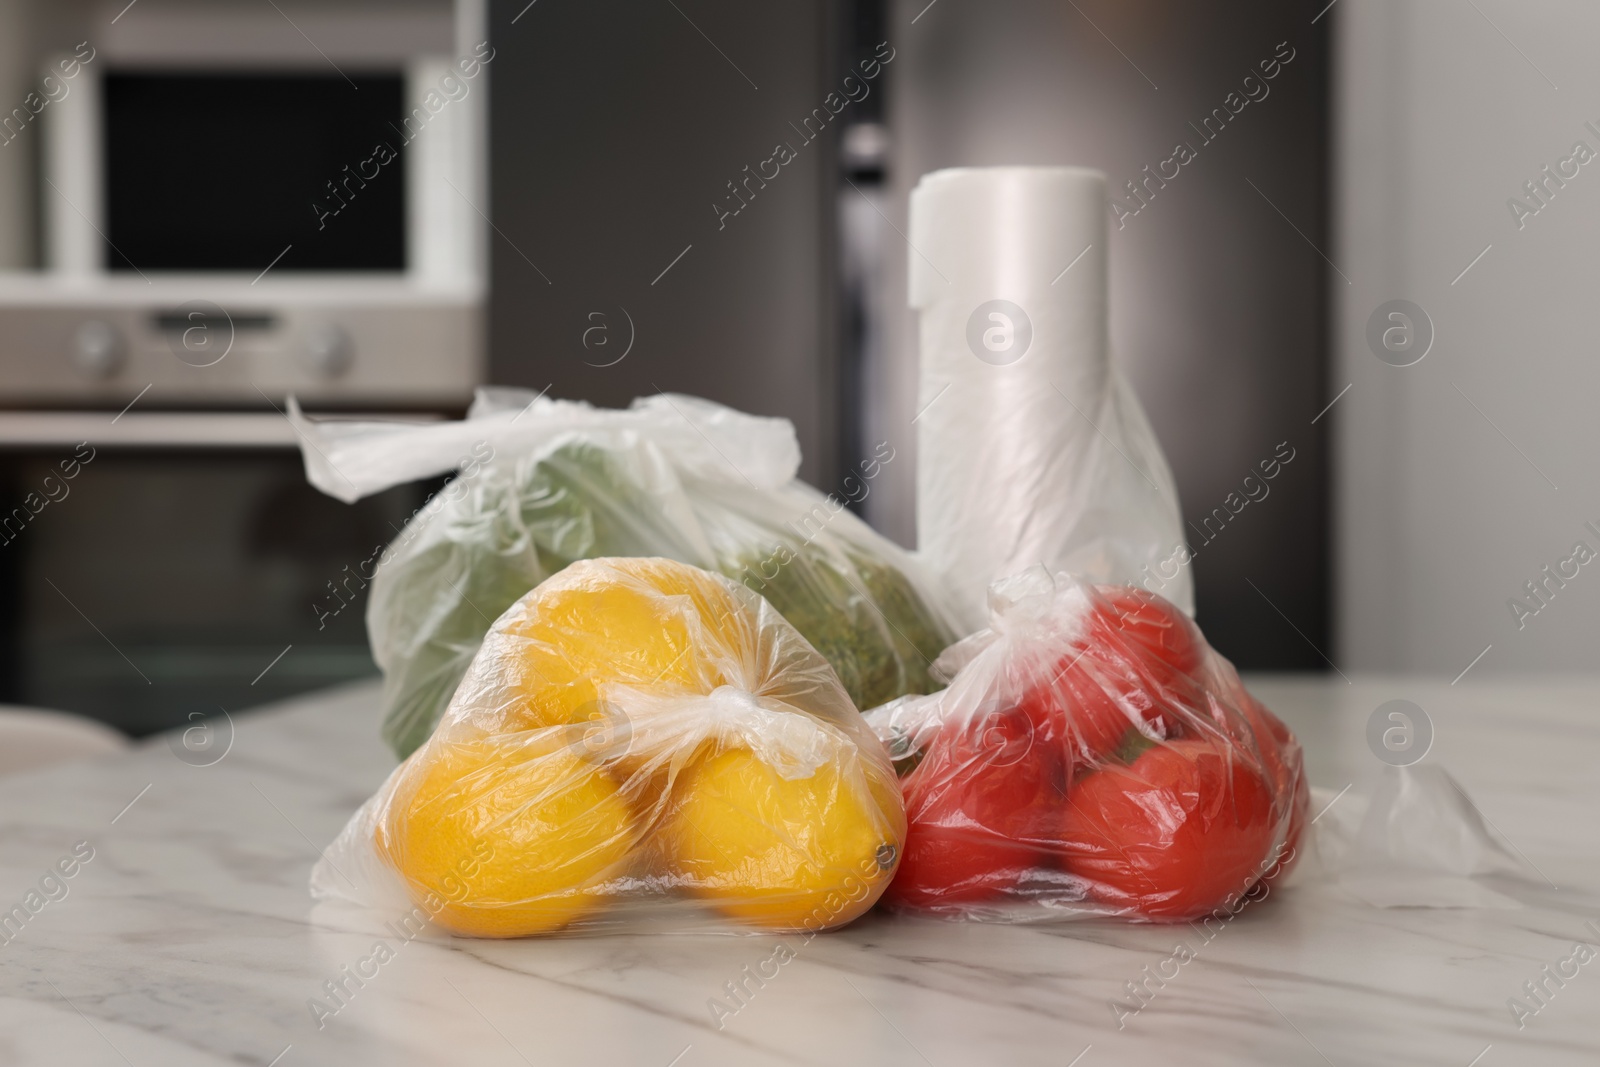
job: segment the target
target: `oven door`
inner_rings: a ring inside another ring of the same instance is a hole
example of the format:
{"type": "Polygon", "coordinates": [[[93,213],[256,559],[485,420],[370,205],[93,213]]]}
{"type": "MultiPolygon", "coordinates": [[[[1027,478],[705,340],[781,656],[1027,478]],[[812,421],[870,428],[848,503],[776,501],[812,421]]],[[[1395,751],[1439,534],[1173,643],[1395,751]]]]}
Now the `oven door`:
{"type": "Polygon", "coordinates": [[[11,412],[0,419],[0,701],[81,712],[138,735],[375,673],[364,630],[367,579],[384,547],[425,498],[424,486],[401,487],[348,506],[308,487],[292,429],[281,416],[262,414],[124,414],[11,412]]]}

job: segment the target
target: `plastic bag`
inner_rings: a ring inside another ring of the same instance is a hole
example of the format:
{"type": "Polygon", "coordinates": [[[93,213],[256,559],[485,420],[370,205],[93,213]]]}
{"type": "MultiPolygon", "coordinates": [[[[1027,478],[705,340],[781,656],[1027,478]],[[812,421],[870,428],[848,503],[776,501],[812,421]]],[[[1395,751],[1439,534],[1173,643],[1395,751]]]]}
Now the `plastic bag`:
{"type": "Polygon", "coordinates": [[[991,626],[950,648],[934,667],[953,681],[939,694],[902,698],[866,716],[895,759],[906,801],[908,832],[901,870],[885,901],[895,907],[946,916],[1018,921],[1069,915],[1114,915],[1136,920],[1175,922],[1235,909],[1292,868],[1310,803],[1299,745],[1286,726],[1247,693],[1230,663],[1208,647],[1197,628],[1175,605],[1143,590],[1125,586],[1091,586],[1037,567],[990,590],[991,626]]]}
{"type": "Polygon", "coordinates": [[[1321,813],[1295,873],[1294,883],[1352,897],[1379,908],[1521,908],[1521,900],[1501,890],[1538,893],[1546,879],[1491,826],[1463,786],[1442,765],[1426,763],[1384,767],[1376,782],[1348,788],[1340,794],[1313,788],[1313,806],[1321,813]]]}
{"type": "Polygon", "coordinates": [[[1153,429],[1111,353],[1108,296],[1110,252],[1105,174],[1079,167],[957,167],[923,175],[910,195],[909,301],[918,314],[917,539],[919,554],[949,592],[969,631],[983,626],[988,585],[1037,563],[1097,582],[1136,584],[1157,590],[1192,616],[1194,609],[1191,569],[1175,482],[1153,429]]]}
{"type": "Polygon", "coordinates": [[[668,560],[633,558],[577,562],[514,604],[493,626],[437,730],[355,815],[312,874],[312,895],[381,908],[402,900],[454,934],[487,937],[606,931],[633,920],[677,927],[719,917],[756,930],[820,930],[844,924],[871,907],[892,876],[904,836],[904,813],[887,753],[854,708],[830,666],[768,603],[735,581],[668,560]]]}
{"type": "Polygon", "coordinates": [[[927,668],[956,635],[950,617],[910,557],[847,511],[842,502],[794,480],[800,453],[788,420],[750,416],[701,399],[665,394],[637,400],[628,410],[597,409],[584,403],[546,399],[524,390],[482,390],[466,421],[432,424],[314,422],[290,411],[301,434],[308,478],[322,491],[348,501],[396,484],[460,468],[461,473],[415,515],[385,553],[373,576],[367,619],[374,658],[384,673],[385,739],[404,758],[433,730],[492,620],[530,589],[575,560],[605,556],[662,556],[737,577],[770,600],[833,665],[858,708],[933,688],[927,668]]]}

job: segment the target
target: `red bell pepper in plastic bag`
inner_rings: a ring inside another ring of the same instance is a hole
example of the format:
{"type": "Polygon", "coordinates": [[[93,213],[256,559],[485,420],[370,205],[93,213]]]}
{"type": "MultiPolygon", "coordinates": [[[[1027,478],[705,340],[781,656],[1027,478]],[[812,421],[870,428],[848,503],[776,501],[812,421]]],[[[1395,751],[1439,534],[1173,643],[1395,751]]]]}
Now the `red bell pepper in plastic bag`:
{"type": "Polygon", "coordinates": [[[1126,586],[1092,586],[1037,568],[994,586],[990,627],[949,648],[934,667],[952,683],[933,695],[906,697],[868,712],[868,719],[896,758],[910,822],[900,869],[885,898],[893,907],[949,916],[1019,921],[1065,915],[1114,915],[1145,921],[1183,921],[1233,906],[1258,884],[1281,877],[1292,864],[1310,801],[1299,745],[1288,729],[1246,691],[1232,665],[1208,646],[1191,620],[1160,596],[1126,586]]]}

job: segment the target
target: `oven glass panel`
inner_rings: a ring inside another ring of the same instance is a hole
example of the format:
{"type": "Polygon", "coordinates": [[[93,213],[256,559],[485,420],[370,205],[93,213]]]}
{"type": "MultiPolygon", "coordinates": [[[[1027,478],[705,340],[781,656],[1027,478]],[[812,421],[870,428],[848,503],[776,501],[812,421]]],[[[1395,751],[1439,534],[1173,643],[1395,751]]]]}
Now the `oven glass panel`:
{"type": "Polygon", "coordinates": [[[377,673],[369,653],[364,616],[372,571],[381,552],[436,484],[400,486],[347,506],[309,487],[297,453],[146,453],[100,449],[67,481],[56,467],[74,453],[0,456],[0,581],[0,701],[90,714],[136,736],[187,724],[191,715],[213,716],[377,673]]]}
{"type": "Polygon", "coordinates": [[[403,102],[404,83],[400,74],[362,74],[352,71],[348,81],[342,76],[174,72],[108,73],[104,80],[104,136],[107,224],[106,268],[115,271],[262,271],[276,260],[273,270],[404,271],[406,258],[403,102]]]}

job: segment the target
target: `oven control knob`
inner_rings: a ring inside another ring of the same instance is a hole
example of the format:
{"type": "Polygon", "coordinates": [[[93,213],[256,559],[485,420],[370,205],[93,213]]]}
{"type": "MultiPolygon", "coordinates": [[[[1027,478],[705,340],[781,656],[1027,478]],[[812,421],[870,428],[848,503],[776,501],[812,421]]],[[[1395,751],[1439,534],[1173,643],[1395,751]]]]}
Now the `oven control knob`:
{"type": "Polygon", "coordinates": [[[90,320],[83,323],[76,332],[73,344],[73,358],[78,369],[88,377],[96,379],[107,379],[116,374],[125,362],[126,352],[121,336],[113,326],[101,320],[90,320]]]}
{"type": "Polygon", "coordinates": [[[347,332],[339,326],[331,324],[322,324],[309,328],[306,337],[305,359],[309,368],[320,377],[327,379],[336,379],[347,373],[353,362],[354,354],[353,345],[347,332]]]}

